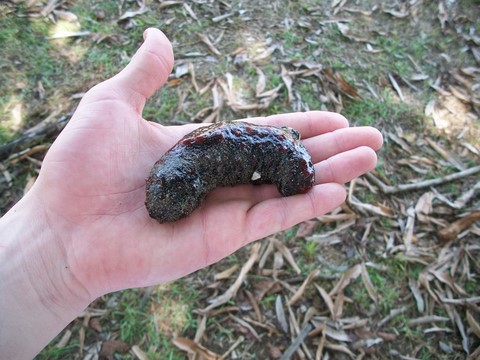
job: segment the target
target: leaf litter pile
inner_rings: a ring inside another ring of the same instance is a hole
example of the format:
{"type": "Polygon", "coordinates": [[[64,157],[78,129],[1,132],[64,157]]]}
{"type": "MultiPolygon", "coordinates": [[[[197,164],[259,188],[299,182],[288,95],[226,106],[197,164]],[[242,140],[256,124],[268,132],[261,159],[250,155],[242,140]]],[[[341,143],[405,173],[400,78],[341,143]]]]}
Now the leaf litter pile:
{"type": "MultiPolygon", "coordinates": [[[[384,4],[346,0],[308,1],[298,5],[275,0],[267,7],[253,1],[109,1],[115,10],[109,10],[94,2],[79,2],[91,6],[90,22],[75,14],[81,10],[70,1],[10,1],[0,7],[1,18],[20,16],[57,24],[61,21],[78,25],[48,35],[49,41],[65,40],[93,48],[105,46],[105,51],[126,44],[129,34],[139,35],[146,26],[160,26],[174,42],[176,65],[166,87],[150,100],[144,116],[168,124],[217,121],[283,112],[321,109],[342,112],[356,125],[373,125],[382,131],[386,141],[376,170],[348,184],[348,201],[334,211],[251,245],[223,261],[177,282],[179,290],[165,290],[168,285],[107,295],[97,300],[41,353],[38,358],[114,359],[119,358],[174,358],[207,359],[385,359],[480,359],[480,180],[480,62],[479,7],[470,1],[391,1],[384,4]],[[105,23],[107,27],[90,30],[88,23],[105,23]]],[[[78,101],[95,79],[87,79],[71,88],[64,87],[70,108],[52,107],[41,115],[28,108],[33,126],[17,129],[15,139],[0,144],[2,214],[34,183],[43,157],[55,135],[64,126],[78,101]]],[[[35,103],[48,103],[49,90],[38,80],[35,103]]],[[[3,110],[8,124],[14,123],[18,112],[14,106],[3,110]]]]}

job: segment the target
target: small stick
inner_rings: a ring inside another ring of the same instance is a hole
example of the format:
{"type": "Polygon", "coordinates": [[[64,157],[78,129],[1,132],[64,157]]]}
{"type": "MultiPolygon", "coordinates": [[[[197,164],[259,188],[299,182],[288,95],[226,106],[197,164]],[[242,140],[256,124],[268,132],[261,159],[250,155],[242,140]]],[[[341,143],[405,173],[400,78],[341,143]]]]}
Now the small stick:
{"type": "Polygon", "coordinates": [[[387,194],[391,194],[396,193],[407,191],[418,190],[429,187],[442,184],[460,179],[474,174],[480,171],[480,166],[476,166],[471,168],[439,178],[428,180],[418,182],[409,184],[403,184],[394,186],[390,186],[385,184],[380,180],[371,174],[366,174],[369,180],[375,183],[383,193],[387,194]]]}

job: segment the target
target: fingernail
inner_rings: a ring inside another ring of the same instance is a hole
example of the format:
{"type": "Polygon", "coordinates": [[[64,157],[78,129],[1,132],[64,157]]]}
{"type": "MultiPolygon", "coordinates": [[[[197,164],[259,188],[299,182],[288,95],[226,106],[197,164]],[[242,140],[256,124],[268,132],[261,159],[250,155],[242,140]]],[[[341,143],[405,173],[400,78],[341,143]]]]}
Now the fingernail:
{"type": "Polygon", "coordinates": [[[143,34],[143,37],[144,41],[147,39],[149,31],[150,31],[150,28],[149,28],[145,30],[143,34]]]}

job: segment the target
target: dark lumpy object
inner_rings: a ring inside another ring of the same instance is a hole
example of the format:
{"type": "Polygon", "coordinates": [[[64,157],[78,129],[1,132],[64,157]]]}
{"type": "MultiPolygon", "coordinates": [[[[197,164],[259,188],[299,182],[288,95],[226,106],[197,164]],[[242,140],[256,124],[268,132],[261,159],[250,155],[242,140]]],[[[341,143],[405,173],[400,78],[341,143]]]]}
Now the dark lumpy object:
{"type": "Polygon", "coordinates": [[[298,131],[287,127],[261,126],[239,121],[219,123],[197,129],[184,137],[155,163],[146,182],[146,206],[151,217],[162,223],[175,221],[187,216],[199,206],[207,193],[217,187],[251,183],[255,184],[274,183],[282,195],[287,196],[306,192],[314,185],[314,167],[310,156],[300,141],[298,131]]]}

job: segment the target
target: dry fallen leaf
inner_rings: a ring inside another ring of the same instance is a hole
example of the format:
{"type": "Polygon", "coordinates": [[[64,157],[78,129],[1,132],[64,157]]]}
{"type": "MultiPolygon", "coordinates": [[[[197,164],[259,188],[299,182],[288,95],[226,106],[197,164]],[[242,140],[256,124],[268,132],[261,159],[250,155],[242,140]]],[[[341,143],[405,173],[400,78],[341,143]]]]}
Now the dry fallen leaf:
{"type": "Polygon", "coordinates": [[[261,244],[257,243],[252,246],[251,253],[249,258],[242,268],[238,277],[236,280],[225,293],[211,300],[210,301],[210,305],[201,312],[208,312],[213,309],[226,303],[236,296],[237,293],[246,276],[253,266],[257,260],[259,256],[259,252],[261,244]]]}
{"type": "Polygon", "coordinates": [[[103,342],[100,354],[101,357],[108,358],[114,358],[114,354],[118,352],[121,353],[125,353],[130,350],[130,346],[128,343],[118,340],[108,340],[104,342],[103,342]]]}
{"type": "Polygon", "coordinates": [[[480,220],[480,211],[470,213],[470,214],[452,223],[438,232],[438,236],[441,242],[442,243],[446,243],[453,240],[463,231],[467,229],[477,221],[480,220]]]}
{"type": "Polygon", "coordinates": [[[355,87],[346,81],[341,74],[331,68],[325,68],[323,72],[324,74],[331,83],[338,88],[339,91],[351,98],[356,99],[362,99],[361,95],[358,92],[355,87]]]}
{"type": "Polygon", "coordinates": [[[288,103],[290,104],[293,100],[292,84],[293,82],[292,78],[288,73],[288,72],[284,66],[282,64],[281,69],[282,69],[281,74],[282,79],[287,89],[288,97],[288,103]]]}
{"type": "Polygon", "coordinates": [[[190,354],[195,356],[196,359],[211,360],[222,360],[221,356],[209,350],[203,346],[187,338],[179,337],[175,337],[172,341],[175,346],[184,351],[190,354]]]}
{"type": "Polygon", "coordinates": [[[333,296],[342,292],[349,284],[360,276],[362,271],[361,266],[361,264],[357,264],[352,267],[343,273],[340,279],[332,290],[330,291],[329,296],[333,296]]]}
{"type": "Polygon", "coordinates": [[[315,285],[316,288],[326,305],[330,312],[333,320],[336,320],[335,312],[334,308],[334,304],[332,299],[330,295],[320,286],[319,285],[315,285]]]}
{"type": "Polygon", "coordinates": [[[299,224],[297,231],[295,235],[295,239],[302,238],[303,238],[312,234],[318,224],[318,222],[314,220],[308,220],[299,224]]]}
{"type": "MultiPolygon", "coordinates": [[[[221,56],[221,54],[219,50],[217,50],[210,40],[207,35],[202,34],[198,33],[197,35],[199,38],[207,47],[212,54],[217,56],[221,56]]],[[[184,5],[186,5],[185,3],[184,5]]]]}
{"type": "Polygon", "coordinates": [[[137,345],[133,345],[131,349],[134,354],[138,360],[148,360],[148,355],[137,345]]]}
{"type": "Polygon", "coordinates": [[[277,250],[281,252],[283,256],[296,272],[297,274],[301,274],[301,270],[296,263],[294,257],[287,246],[285,244],[274,238],[272,240],[274,245],[277,249],[277,250]]]}
{"type": "Polygon", "coordinates": [[[378,302],[378,295],[375,290],[368,274],[368,272],[366,268],[365,263],[361,263],[361,270],[362,280],[364,284],[368,294],[375,304],[378,302]]]}
{"type": "Polygon", "coordinates": [[[165,8],[171,6],[178,5],[182,5],[184,2],[184,0],[167,0],[163,1],[160,1],[159,7],[160,9],[165,8]]]}
{"type": "Polygon", "coordinates": [[[288,324],[286,320],[286,317],[285,312],[283,306],[282,299],[281,295],[278,295],[276,299],[275,307],[277,320],[280,325],[281,330],[285,333],[288,333],[288,328],[289,330],[288,324]]]}
{"type": "Polygon", "coordinates": [[[480,324],[476,321],[471,312],[467,310],[466,313],[466,318],[472,332],[476,335],[479,340],[480,338],[480,324]]]}
{"type": "Polygon", "coordinates": [[[308,285],[315,277],[319,273],[319,269],[314,269],[307,277],[297,291],[290,299],[288,302],[289,305],[292,305],[296,303],[302,296],[305,291],[305,290],[308,285]]]}
{"type": "Polygon", "coordinates": [[[214,276],[214,280],[217,281],[230,278],[235,271],[239,268],[239,264],[234,264],[234,265],[227,269],[219,273],[214,276]]]}

